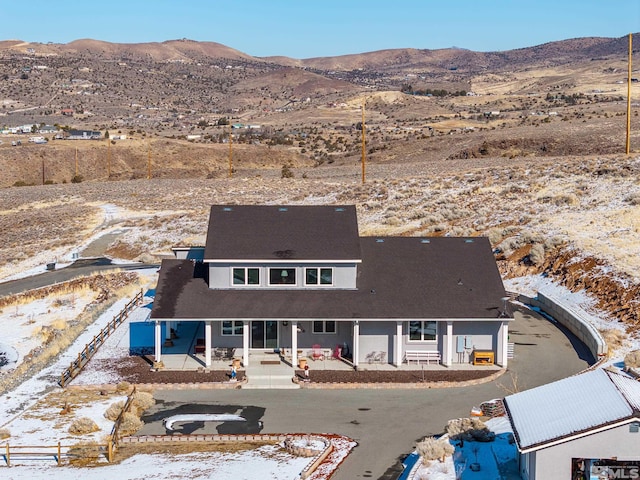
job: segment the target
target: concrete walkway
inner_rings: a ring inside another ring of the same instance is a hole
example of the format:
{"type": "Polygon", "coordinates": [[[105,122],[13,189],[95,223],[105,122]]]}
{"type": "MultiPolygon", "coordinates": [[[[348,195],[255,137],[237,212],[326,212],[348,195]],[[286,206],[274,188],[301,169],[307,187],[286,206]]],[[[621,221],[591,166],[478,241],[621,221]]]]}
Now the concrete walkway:
{"type": "Polygon", "coordinates": [[[265,413],[258,419],[263,422],[262,433],[300,432],[305,433],[339,433],[355,439],[359,443],[331,480],[348,480],[367,479],[394,480],[402,470],[401,462],[423,436],[441,434],[448,419],[469,416],[471,408],[487,400],[504,397],[513,391],[533,388],[577,373],[587,367],[593,360],[586,347],[558,325],[533,312],[523,310],[517,314],[512,326],[510,341],[515,343],[515,356],[506,374],[493,382],[461,388],[404,389],[388,390],[366,389],[341,390],[321,389],[277,390],[255,390],[245,389],[216,391],[214,395],[200,391],[155,391],[158,402],[143,419],[147,422],[139,434],[165,434],[162,423],[152,419],[162,418],[163,412],[178,408],[183,412],[205,408],[230,408],[236,406],[257,409],[265,413]]]}

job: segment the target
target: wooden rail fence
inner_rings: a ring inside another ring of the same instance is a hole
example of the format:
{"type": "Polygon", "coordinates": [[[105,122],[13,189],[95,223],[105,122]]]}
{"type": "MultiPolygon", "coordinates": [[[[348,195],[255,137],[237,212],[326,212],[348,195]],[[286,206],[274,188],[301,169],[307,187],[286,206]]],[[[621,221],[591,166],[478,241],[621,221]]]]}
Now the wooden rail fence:
{"type": "MultiPolygon", "coordinates": [[[[81,453],[72,453],[72,449],[78,446],[62,446],[59,441],[56,446],[33,446],[11,445],[6,443],[0,456],[4,459],[7,466],[11,466],[11,459],[34,460],[51,459],[57,462],[59,467],[62,463],[62,458],[79,458],[83,456],[81,453]]],[[[135,385],[133,389],[128,396],[127,400],[113,426],[108,443],[104,444],[87,445],[86,447],[92,447],[96,448],[99,454],[105,455],[109,463],[113,462],[115,453],[120,443],[120,439],[119,430],[125,413],[130,411],[136,391],[135,385]]]]}
{"type": "Polygon", "coordinates": [[[97,335],[93,337],[92,341],[85,345],[85,348],[80,352],[75,360],[71,362],[69,367],[63,371],[60,377],[59,386],[64,387],[80,373],[84,367],[97,351],[98,349],[115,330],[121,324],[127,319],[131,311],[142,302],[143,296],[142,290],[131,300],[125,306],[97,335]]]}

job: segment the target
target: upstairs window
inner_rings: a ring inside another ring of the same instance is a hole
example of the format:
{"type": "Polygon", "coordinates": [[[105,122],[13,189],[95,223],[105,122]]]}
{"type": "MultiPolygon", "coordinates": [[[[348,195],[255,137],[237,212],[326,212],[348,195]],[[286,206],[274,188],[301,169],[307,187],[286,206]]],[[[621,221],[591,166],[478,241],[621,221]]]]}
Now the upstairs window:
{"type": "Polygon", "coordinates": [[[409,321],[409,341],[435,341],[437,333],[437,322],[433,321],[409,321]]]}
{"type": "Polygon", "coordinates": [[[269,268],[269,285],[296,285],[296,268],[269,268]]]}
{"type": "Polygon", "coordinates": [[[333,285],[333,268],[305,268],[305,285],[333,285]]]}
{"type": "Polygon", "coordinates": [[[325,333],[336,334],[336,321],[313,321],[313,333],[325,333]]]}
{"type": "Polygon", "coordinates": [[[260,285],[259,272],[259,268],[233,268],[233,285],[260,285]]]}

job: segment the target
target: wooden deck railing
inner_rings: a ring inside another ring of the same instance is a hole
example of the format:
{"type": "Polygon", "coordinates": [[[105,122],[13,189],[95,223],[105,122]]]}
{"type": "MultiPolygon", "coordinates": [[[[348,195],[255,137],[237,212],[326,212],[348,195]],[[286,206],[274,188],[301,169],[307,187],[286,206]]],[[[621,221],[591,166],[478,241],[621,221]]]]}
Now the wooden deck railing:
{"type": "Polygon", "coordinates": [[[131,300],[125,306],[97,335],[93,337],[92,341],[85,345],[85,348],[80,352],[75,360],[71,362],[69,367],[63,371],[60,377],[59,386],[64,387],[80,373],[84,367],[97,351],[98,349],[115,330],[120,325],[127,319],[131,311],[142,302],[143,294],[142,290],[131,300]]]}

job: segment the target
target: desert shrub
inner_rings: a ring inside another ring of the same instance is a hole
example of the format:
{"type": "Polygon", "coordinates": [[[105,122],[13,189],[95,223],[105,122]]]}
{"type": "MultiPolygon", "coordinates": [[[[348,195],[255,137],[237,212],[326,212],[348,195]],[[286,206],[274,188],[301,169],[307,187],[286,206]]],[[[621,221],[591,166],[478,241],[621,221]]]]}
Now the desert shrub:
{"type": "Polygon", "coordinates": [[[454,451],[454,447],[450,444],[446,438],[438,439],[431,437],[427,437],[416,445],[416,449],[421,459],[423,464],[428,465],[430,461],[435,460],[444,461],[445,456],[452,455],[454,451]]]}
{"type": "Polygon", "coordinates": [[[488,429],[484,422],[477,418],[460,418],[456,419],[450,420],[445,428],[445,431],[451,439],[459,439],[471,441],[475,440],[480,441],[491,441],[495,438],[495,434],[488,429]]]}
{"type": "Polygon", "coordinates": [[[124,406],[124,401],[120,401],[110,405],[107,409],[104,415],[108,420],[115,421],[121,413],[124,406]]]}
{"type": "Polygon", "coordinates": [[[290,167],[287,165],[283,165],[281,171],[281,178],[294,178],[294,174],[290,167]]]}
{"type": "Polygon", "coordinates": [[[610,349],[614,349],[620,347],[623,343],[625,339],[625,334],[622,330],[614,329],[608,329],[610,330],[603,331],[602,334],[606,344],[610,349]]]}
{"type": "Polygon", "coordinates": [[[11,437],[10,431],[6,428],[0,428],[0,440],[3,440],[8,438],[11,437]]]}
{"type": "Polygon", "coordinates": [[[640,192],[639,192],[628,195],[625,199],[625,203],[626,202],[633,206],[637,206],[640,205],[640,192]]]}
{"type": "Polygon", "coordinates": [[[544,245],[540,243],[537,243],[533,245],[529,254],[529,259],[534,265],[539,266],[543,264],[545,260],[545,250],[544,245]]]}
{"type": "Polygon", "coordinates": [[[95,421],[87,417],[81,417],[83,418],[76,419],[70,426],[68,430],[70,434],[77,435],[82,435],[91,433],[99,430],[99,428],[95,421]]]}
{"type": "Polygon", "coordinates": [[[126,392],[131,389],[131,385],[129,382],[123,381],[119,383],[118,383],[116,387],[116,391],[120,393],[125,392],[126,392]]]}
{"type": "Polygon", "coordinates": [[[135,409],[139,416],[141,414],[155,404],[155,400],[151,394],[147,392],[136,392],[133,398],[132,405],[132,411],[135,409]]]}
{"type": "Polygon", "coordinates": [[[71,183],[81,183],[84,179],[82,175],[74,175],[71,179],[71,183]]]}
{"type": "Polygon", "coordinates": [[[640,350],[636,350],[631,352],[629,352],[626,356],[625,354],[624,361],[625,367],[630,368],[640,368],[640,350]]]}
{"type": "Polygon", "coordinates": [[[131,412],[127,412],[123,414],[123,415],[119,430],[120,434],[125,436],[134,434],[141,429],[144,423],[138,416],[131,412]]]}
{"type": "Polygon", "coordinates": [[[502,229],[494,227],[494,228],[489,229],[485,234],[488,238],[491,244],[494,245],[498,244],[502,239],[502,229]]]}
{"type": "Polygon", "coordinates": [[[99,445],[93,444],[78,444],[71,447],[68,452],[70,459],[70,464],[76,466],[83,466],[97,463],[102,455],[102,453],[99,445]]]}

